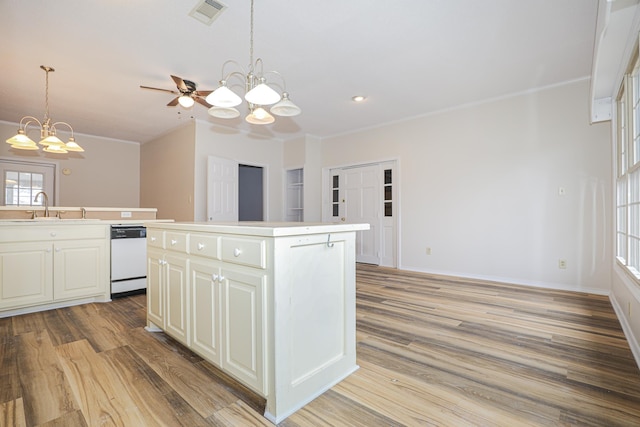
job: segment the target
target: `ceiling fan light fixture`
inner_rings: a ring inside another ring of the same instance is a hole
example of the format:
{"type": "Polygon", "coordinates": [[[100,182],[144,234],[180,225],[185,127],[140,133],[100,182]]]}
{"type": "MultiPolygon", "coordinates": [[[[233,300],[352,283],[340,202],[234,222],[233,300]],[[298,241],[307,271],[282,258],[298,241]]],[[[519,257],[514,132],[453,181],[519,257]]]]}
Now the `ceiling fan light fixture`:
{"type": "Polygon", "coordinates": [[[191,108],[194,104],[195,103],[194,99],[190,96],[186,95],[183,95],[179,97],[178,101],[181,106],[185,108],[191,108]]]}
{"type": "Polygon", "coordinates": [[[228,119],[239,117],[240,113],[236,108],[230,107],[224,107],[214,106],[208,109],[208,114],[214,117],[228,119]]]}
{"type": "Polygon", "coordinates": [[[250,114],[246,116],[245,120],[249,123],[259,125],[270,124],[274,122],[275,118],[268,112],[262,108],[258,107],[253,110],[250,114]]]}
{"type": "Polygon", "coordinates": [[[211,93],[204,100],[211,105],[218,107],[234,107],[239,105],[242,103],[242,99],[235,93],[226,86],[226,81],[222,80],[219,87],[211,93]]]}
{"type": "Polygon", "coordinates": [[[281,101],[271,107],[270,111],[274,114],[285,117],[290,117],[299,115],[301,113],[301,109],[290,100],[288,92],[284,92],[281,101]]]}

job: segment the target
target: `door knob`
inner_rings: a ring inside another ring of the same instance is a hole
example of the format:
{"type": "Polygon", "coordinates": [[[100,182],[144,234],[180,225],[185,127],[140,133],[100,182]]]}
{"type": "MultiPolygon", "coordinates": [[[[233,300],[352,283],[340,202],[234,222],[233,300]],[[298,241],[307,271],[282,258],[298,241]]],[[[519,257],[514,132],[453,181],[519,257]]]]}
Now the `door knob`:
{"type": "Polygon", "coordinates": [[[237,248],[235,248],[234,251],[234,256],[236,257],[240,256],[241,252],[242,253],[241,249],[237,248]]]}
{"type": "Polygon", "coordinates": [[[199,251],[204,249],[205,245],[202,243],[198,243],[197,248],[199,251]]]}
{"type": "Polygon", "coordinates": [[[346,221],[346,219],[347,218],[343,217],[342,216],[341,221],[345,222],[343,221],[346,221]]]}

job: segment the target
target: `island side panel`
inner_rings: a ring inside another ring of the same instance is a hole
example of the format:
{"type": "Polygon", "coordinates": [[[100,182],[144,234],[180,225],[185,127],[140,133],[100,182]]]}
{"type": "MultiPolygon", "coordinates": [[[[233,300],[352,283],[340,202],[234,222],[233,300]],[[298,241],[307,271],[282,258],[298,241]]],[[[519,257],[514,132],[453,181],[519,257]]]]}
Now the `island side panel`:
{"type": "Polygon", "coordinates": [[[320,234],[275,239],[275,260],[274,315],[273,380],[267,402],[265,416],[273,422],[278,423],[349,375],[357,369],[355,346],[355,231],[342,233],[320,234]]]}

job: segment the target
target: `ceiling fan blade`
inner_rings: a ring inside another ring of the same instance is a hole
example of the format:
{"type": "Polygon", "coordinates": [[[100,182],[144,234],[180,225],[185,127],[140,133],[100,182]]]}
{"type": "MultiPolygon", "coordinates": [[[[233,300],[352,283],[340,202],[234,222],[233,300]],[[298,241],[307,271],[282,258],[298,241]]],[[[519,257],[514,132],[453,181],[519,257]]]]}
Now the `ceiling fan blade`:
{"type": "Polygon", "coordinates": [[[171,76],[172,80],[173,79],[176,84],[178,89],[182,92],[188,92],[189,90],[184,81],[182,78],[172,75],[171,76]]]}
{"type": "Polygon", "coordinates": [[[174,94],[178,94],[178,92],[171,90],[159,88],[144,86],[141,85],[140,88],[147,89],[155,90],[160,91],[168,92],[174,94]]]}
{"type": "Polygon", "coordinates": [[[194,95],[201,96],[205,97],[214,91],[211,90],[209,91],[196,91],[192,93],[196,94],[194,95]]]}
{"type": "Polygon", "coordinates": [[[177,97],[175,98],[166,105],[168,106],[174,106],[178,105],[179,99],[179,97],[177,97]]]}
{"type": "Polygon", "coordinates": [[[208,104],[203,98],[196,96],[194,96],[193,99],[198,103],[208,108],[212,107],[212,105],[208,104]]]}

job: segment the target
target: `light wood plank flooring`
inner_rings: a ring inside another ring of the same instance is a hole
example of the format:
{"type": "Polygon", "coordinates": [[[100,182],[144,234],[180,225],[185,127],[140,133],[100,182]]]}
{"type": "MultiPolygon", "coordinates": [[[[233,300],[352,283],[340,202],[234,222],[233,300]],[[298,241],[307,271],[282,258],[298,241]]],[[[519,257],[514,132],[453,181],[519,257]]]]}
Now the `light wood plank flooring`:
{"type": "MultiPolygon", "coordinates": [[[[640,373],[607,297],[412,273],[359,264],[357,271],[357,337],[358,371],[280,424],[285,427],[311,426],[640,426],[640,373]]],[[[0,426],[270,426],[261,415],[265,402],[162,333],[145,332],[145,296],[138,295],[103,304],[92,304],[0,319],[0,426]]]]}

